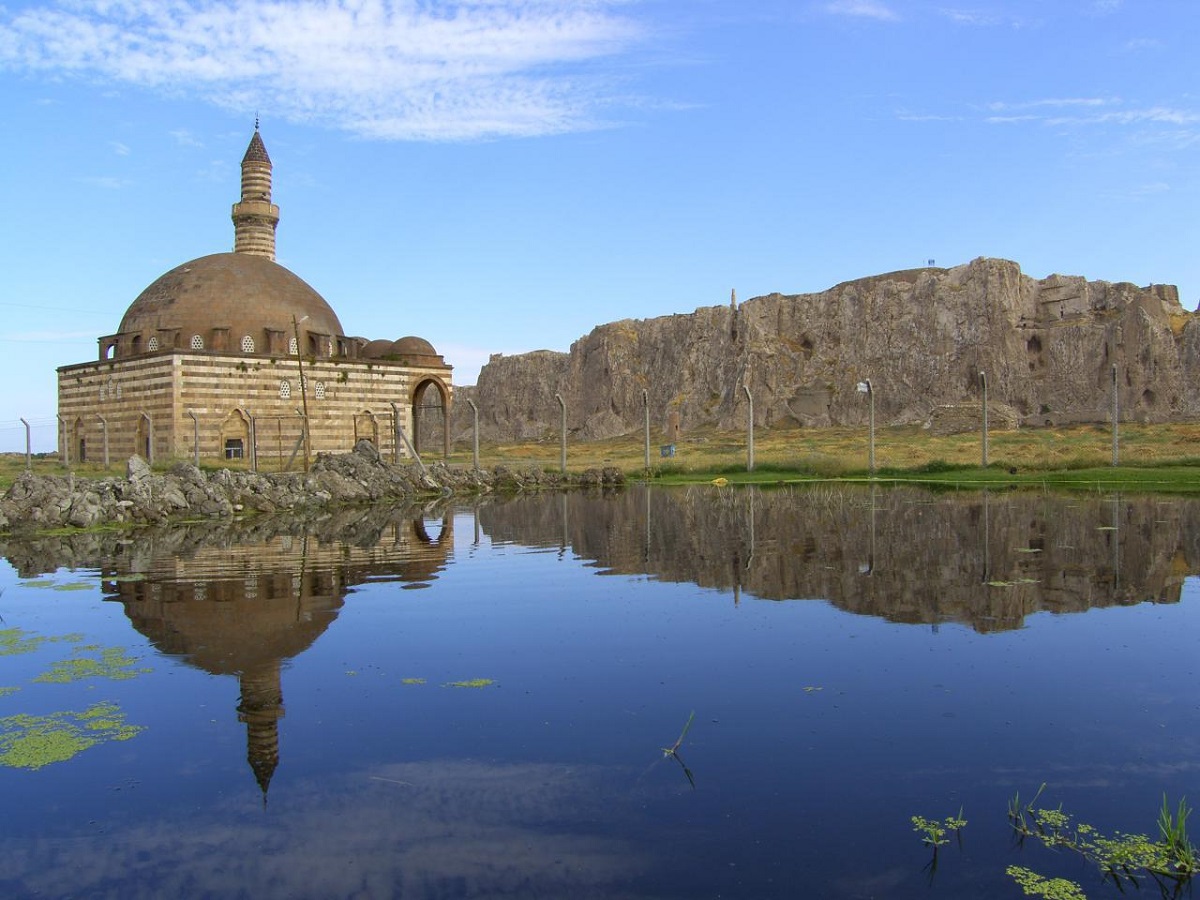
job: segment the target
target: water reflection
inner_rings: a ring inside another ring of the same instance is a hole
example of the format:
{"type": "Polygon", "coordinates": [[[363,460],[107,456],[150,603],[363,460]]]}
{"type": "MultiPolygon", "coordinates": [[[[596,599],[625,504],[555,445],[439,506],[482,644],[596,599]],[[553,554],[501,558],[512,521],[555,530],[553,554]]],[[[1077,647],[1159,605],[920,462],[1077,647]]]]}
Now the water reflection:
{"type": "Polygon", "coordinates": [[[48,572],[63,566],[98,568],[105,600],[121,602],[131,624],[160,652],[212,675],[237,677],[241,690],[236,716],[246,726],[247,760],[266,802],[270,782],[279,762],[279,720],[285,715],[281,672],[285,662],[307,650],[335,620],[349,590],[365,581],[390,581],[404,588],[424,588],[444,569],[453,547],[452,517],[443,510],[418,508],[342,512],[302,531],[296,522],[275,518],[225,526],[215,524],[121,534],[91,534],[39,539],[6,547],[3,551],[22,574],[48,572]],[[427,517],[440,516],[432,536],[427,517]]]}
{"type": "MultiPolygon", "coordinates": [[[[1002,494],[937,496],[915,490],[726,490],[703,488],[485,499],[470,506],[347,511],[309,523],[272,519],[0,544],[23,577],[64,568],[95,571],[100,589],[53,605],[30,584],[5,590],[3,615],[10,626],[59,632],[88,606],[127,620],[163,656],[145,677],[107,687],[145,729],[137,739],[37,773],[0,771],[14,809],[0,881],[7,895],[176,896],[296,896],[847,897],[1011,897],[1004,866],[1017,861],[1003,817],[1006,799],[1050,779],[1069,808],[1089,802],[1110,830],[1130,825],[1164,793],[1178,797],[1194,782],[1200,719],[1194,696],[1195,604],[1026,622],[1031,613],[1180,600],[1183,581],[1197,569],[1200,504],[1190,500],[1002,494]],[[948,849],[933,886],[921,871],[929,856],[908,827],[912,813],[945,816],[965,806],[972,823],[965,849],[948,849]],[[962,621],[972,630],[893,627],[880,620],[931,625],[962,621]],[[270,806],[264,809],[240,759],[243,726],[250,771],[270,806]],[[449,686],[478,675],[496,682],[482,691],[449,686]],[[690,770],[662,754],[674,739],[690,770]],[[60,617],[52,630],[37,618],[50,605],[60,617]]],[[[32,690],[10,695],[6,711],[41,702],[32,690]]]]}
{"type": "Polygon", "coordinates": [[[1011,492],[943,496],[906,488],[737,490],[708,486],[685,489],[637,489],[601,499],[580,494],[485,505],[477,512],[492,540],[568,547],[613,574],[648,574],[666,581],[692,583],[730,593],[738,603],[744,593],[769,600],[824,599],[849,612],[905,623],[962,622],[983,633],[1020,627],[1028,615],[1041,611],[1064,613],[1143,602],[1178,602],[1184,578],[1200,569],[1200,549],[1197,545],[1200,503],[1190,500],[1122,496],[1084,497],[1011,492]]]}

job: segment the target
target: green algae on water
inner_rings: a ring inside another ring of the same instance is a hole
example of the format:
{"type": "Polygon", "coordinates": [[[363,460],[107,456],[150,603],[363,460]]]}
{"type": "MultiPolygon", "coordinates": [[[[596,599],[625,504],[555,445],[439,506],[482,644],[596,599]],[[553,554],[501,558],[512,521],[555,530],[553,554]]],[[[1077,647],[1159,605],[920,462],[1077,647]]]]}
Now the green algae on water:
{"type": "Polygon", "coordinates": [[[54,662],[49,670],[35,677],[34,682],[66,684],[90,678],[105,678],[111,680],[127,680],[152,670],[148,668],[134,668],[137,660],[126,653],[124,649],[116,647],[102,648],[95,644],[75,648],[74,657],[54,662]]]}
{"type": "Polygon", "coordinates": [[[493,679],[479,678],[460,681],[450,682],[443,686],[455,688],[482,688],[490,686],[495,683],[493,679]]]}
{"type": "Polygon", "coordinates": [[[47,636],[33,635],[18,628],[0,629],[0,656],[16,655],[34,652],[46,643],[62,642],[77,643],[83,640],[83,635],[74,633],[60,636],[47,636]]]}
{"type": "Polygon", "coordinates": [[[65,711],[42,716],[23,714],[0,718],[0,766],[36,770],[52,763],[67,761],[85,750],[103,743],[130,740],[144,728],[127,724],[123,712],[112,702],[100,702],[79,712],[65,711]]]}

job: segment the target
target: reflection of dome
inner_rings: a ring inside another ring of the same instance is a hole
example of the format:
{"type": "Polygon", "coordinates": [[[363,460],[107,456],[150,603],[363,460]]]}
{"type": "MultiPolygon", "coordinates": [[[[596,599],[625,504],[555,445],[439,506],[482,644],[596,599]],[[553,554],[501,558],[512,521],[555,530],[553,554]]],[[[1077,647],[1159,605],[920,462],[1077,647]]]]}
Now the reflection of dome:
{"type": "Polygon", "coordinates": [[[330,335],[342,335],[341,324],[331,307],[312,287],[290,271],[265,257],[244,253],[221,253],[200,258],[183,264],[162,275],[141,293],[126,312],[119,329],[122,334],[141,334],[145,342],[162,330],[177,330],[185,343],[195,334],[207,339],[214,328],[228,328],[235,346],[244,334],[260,340],[265,330],[277,331],[291,337],[294,329],[293,318],[304,321],[302,331],[330,335]]]}
{"type": "Polygon", "coordinates": [[[365,358],[399,362],[411,366],[445,366],[444,360],[429,341],[416,336],[407,336],[391,342],[384,340],[374,340],[365,345],[360,352],[360,356],[365,358]]]}

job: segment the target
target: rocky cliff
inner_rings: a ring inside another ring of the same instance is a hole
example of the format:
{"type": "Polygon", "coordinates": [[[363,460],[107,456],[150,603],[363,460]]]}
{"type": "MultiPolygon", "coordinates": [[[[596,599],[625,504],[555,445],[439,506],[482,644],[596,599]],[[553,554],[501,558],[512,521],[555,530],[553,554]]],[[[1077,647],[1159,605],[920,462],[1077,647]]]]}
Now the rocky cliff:
{"type": "Polygon", "coordinates": [[[1103,282],[1056,274],[1039,281],[1024,275],[1014,261],[981,258],[959,267],[908,270],[847,282],[820,293],[788,296],[776,294],[661,318],[621,321],[599,326],[564,353],[548,351],[493,357],[481,372],[476,388],[461,391],[455,413],[456,434],[469,436],[472,422],[467,396],[478,404],[481,437],[500,440],[526,440],[557,434],[560,412],[556,392],[567,404],[569,430],[579,439],[598,439],[641,429],[644,389],[656,430],[676,415],[684,431],[691,427],[743,428],[747,418],[746,387],[753,395],[756,424],[766,427],[856,425],[866,421],[866,402],[855,386],[871,379],[879,424],[928,424],[943,419],[964,428],[964,404],[978,411],[984,371],[994,423],[1050,425],[1108,421],[1112,404],[1112,368],[1115,364],[1122,420],[1161,423],[1200,416],[1200,317],[1183,309],[1174,286],[1103,282]]]}

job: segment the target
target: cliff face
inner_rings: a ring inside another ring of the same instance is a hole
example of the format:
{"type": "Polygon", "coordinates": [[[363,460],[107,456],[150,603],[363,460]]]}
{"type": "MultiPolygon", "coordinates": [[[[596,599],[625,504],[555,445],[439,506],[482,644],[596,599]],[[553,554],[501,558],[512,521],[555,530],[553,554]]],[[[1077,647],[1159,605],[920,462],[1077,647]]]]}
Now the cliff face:
{"type": "MultiPolygon", "coordinates": [[[[479,405],[481,434],[487,439],[530,439],[558,432],[560,393],[568,407],[568,427],[578,439],[596,439],[639,430],[643,420],[642,390],[647,390],[653,426],[661,428],[671,414],[678,414],[682,427],[744,428],[748,409],[744,386],[753,393],[756,423],[765,427],[848,425],[865,422],[865,401],[855,385],[870,378],[880,424],[925,424],[942,408],[981,401],[980,371],[986,372],[988,395],[1002,417],[1022,424],[1055,425],[1108,420],[1111,408],[1112,365],[1116,365],[1122,420],[1164,422],[1200,416],[1200,396],[1192,385],[1200,374],[1200,318],[1182,308],[1173,285],[1146,287],[1055,275],[1039,281],[1023,275],[1015,262],[982,258],[956,268],[907,270],[844,283],[820,293],[788,296],[774,294],[734,305],[701,308],[690,314],[603,324],[573,344],[568,354],[545,351],[493,359],[482,369],[476,389],[464,392],[479,405]]],[[[462,402],[456,409],[456,431],[469,435],[471,410],[462,402]]]]}

